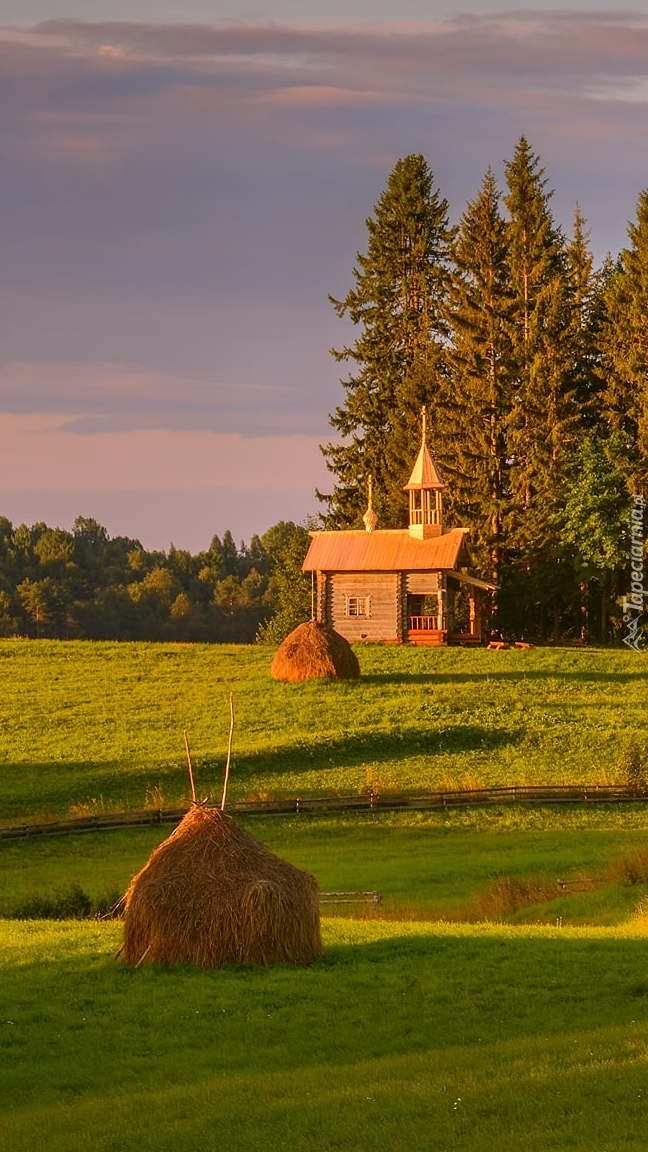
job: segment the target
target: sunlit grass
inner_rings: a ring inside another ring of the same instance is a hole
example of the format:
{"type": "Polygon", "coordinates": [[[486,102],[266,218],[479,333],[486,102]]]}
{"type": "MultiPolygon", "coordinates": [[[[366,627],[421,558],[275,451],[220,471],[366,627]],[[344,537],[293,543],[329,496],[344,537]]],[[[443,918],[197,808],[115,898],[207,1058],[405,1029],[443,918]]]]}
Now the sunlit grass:
{"type": "Polygon", "coordinates": [[[640,1150],[644,1148],[648,1065],[648,991],[645,925],[613,930],[499,927],[326,921],[324,927],[326,958],[309,969],[126,970],[113,957],[121,935],[119,925],[0,924],[0,1063],[4,1097],[2,1143],[7,1152],[46,1148],[59,1152],[83,1150],[272,1149],[460,1149],[481,1152],[497,1147],[536,1152],[554,1149],[640,1150]]]}
{"type": "MultiPolygon", "coordinates": [[[[0,1082],[3,1152],[285,1152],[410,1151],[644,1152],[648,1087],[648,920],[644,885],[626,883],[612,865],[646,843],[648,805],[520,808],[247,819],[249,829],[279,854],[316,874],[323,889],[380,889],[383,920],[328,919],[324,921],[325,959],[308,969],[126,970],[116,958],[121,924],[0,921],[0,1082]],[[495,902],[493,888],[503,876],[550,885],[578,873],[602,880],[596,888],[513,910],[495,902]],[[451,923],[453,917],[478,915],[480,907],[508,924],[451,923]]],[[[187,794],[181,729],[189,729],[200,790],[219,796],[227,736],[229,691],[235,692],[236,724],[232,796],[302,794],[497,783],[617,780],[624,741],[633,733],[642,738],[648,683],[646,662],[622,652],[424,652],[388,647],[360,649],[364,678],[357,684],[277,685],[268,678],[269,653],[258,648],[4,642],[0,644],[0,818],[174,801],[187,794]]],[[[32,892],[51,893],[78,883],[94,897],[124,887],[169,827],[0,843],[0,909],[32,892]]]]}
{"type": "Polygon", "coordinates": [[[236,716],[234,769],[231,798],[359,792],[374,786],[378,791],[523,783],[618,781],[623,744],[632,733],[642,738],[648,700],[648,663],[627,652],[552,650],[494,652],[366,646],[358,649],[363,675],[359,682],[284,685],[269,679],[270,652],[263,648],[214,645],[132,644],[1,641],[0,650],[0,820],[35,814],[174,803],[187,794],[181,730],[189,729],[200,789],[219,797],[227,738],[229,691],[234,693],[236,716]]]}
{"type": "MultiPolygon", "coordinates": [[[[365,813],[329,816],[249,817],[243,821],[250,831],[283,858],[314,873],[323,891],[378,890],[382,896],[382,907],[342,906],[344,915],[376,915],[420,918],[455,918],[459,916],[529,919],[553,923],[560,915],[565,923],[619,923],[626,919],[645,889],[641,883],[630,885],[620,869],[612,867],[627,851],[644,850],[648,839],[648,805],[490,809],[419,813],[365,813]],[[493,902],[490,892],[502,878],[537,882],[554,897],[522,911],[493,902]],[[586,876],[603,883],[592,891],[562,895],[557,890],[557,879],[586,876]]],[[[55,897],[77,885],[95,901],[105,906],[125,890],[133,874],[142,867],[153,847],[171,830],[167,828],[138,828],[75,836],[9,841],[0,844],[0,913],[9,914],[36,896],[55,897]]]]}

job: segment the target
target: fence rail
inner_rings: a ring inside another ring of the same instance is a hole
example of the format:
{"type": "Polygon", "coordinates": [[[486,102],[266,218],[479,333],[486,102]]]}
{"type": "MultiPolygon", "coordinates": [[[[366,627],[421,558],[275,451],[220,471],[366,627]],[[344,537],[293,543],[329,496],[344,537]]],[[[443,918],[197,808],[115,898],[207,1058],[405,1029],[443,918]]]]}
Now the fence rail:
{"type": "Polygon", "coordinates": [[[382,901],[381,893],[376,890],[371,891],[325,892],[320,892],[319,897],[319,901],[321,905],[359,903],[371,903],[377,905],[381,905],[382,901]]]}
{"type": "MultiPolygon", "coordinates": [[[[231,805],[229,811],[243,815],[292,815],[362,811],[389,811],[402,810],[419,811],[499,804],[613,803],[648,802],[648,789],[640,790],[620,785],[594,784],[590,785],[536,786],[515,786],[460,790],[431,791],[409,794],[371,792],[354,796],[297,797],[274,801],[242,801],[231,805]]],[[[0,841],[30,837],[77,834],[129,827],[178,823],[188,810],[189,805],[176,807],[99,813],[91,816],[19,823],[0,827],[0,841]]]]}

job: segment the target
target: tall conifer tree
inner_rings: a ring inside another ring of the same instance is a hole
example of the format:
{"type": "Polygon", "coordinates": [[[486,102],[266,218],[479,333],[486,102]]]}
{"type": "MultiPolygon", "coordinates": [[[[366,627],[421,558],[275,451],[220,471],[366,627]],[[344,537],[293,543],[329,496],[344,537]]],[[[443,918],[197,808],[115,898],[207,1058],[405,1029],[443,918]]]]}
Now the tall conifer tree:
{"type": "Polygon", "coordinates": [[[471,528],[471,551],[480,568],[486,568],[497,582],[500,578],[503,555],[503,515],[508,495],[508,459],[507,432],[512,390],[512,343],[511,324],[514,301],[509,272],[507,228],[500,212],[500,197],[492,171],[488,170],[477,198],[468,204],[460,224],[455,250],[455,269],[452,277],[450,319],[452,346],[450,357],[450,383],[443,409],[444,439],[440,456],[449,484],[449,497],[458,522],[471,528]]]}
{"type": "Polygon", "coordinates": [[[520,139],[512,160],[505,165],[508,194],[504,197],[510,218],[508,228],[511,281],[515,297],[512,349],[515,377],[508,436],[511,465],[511,502],[507,522],[508,536],[515,558],[509,589],[509,609],[514,600],[519,614],[528,621],[531,605],[537,605],[540,615],[537,627],[542,635],[546,611],[552,611],[554,636],[559,632],[560,602],[568,576],[561,571],[557,549],[562,471],[566,454],[577,435],[578,407],[574,392],[573,370],[574,352],[571,298],[564,238],[551,215],[544,171],[525,138],[520,139]]]}
{"type": "Polygon", "coordinates": [[[630,246],[622,251],[616,267],[609,276],[603,292],[603,316],[600,333],[601,369],[607,386],[602,396],[602,415],[611,430],[623,433],[627,452],[629,485],[632,491],[645,491],[648,487],[648,188],[639,195],[636,222],[629,225],[630,246]]]}
{"type": "Polygon", "coordinates": [[[345,403],[330,416],[330,424],[347,442],[322,448],[328,467],[337,479],[331,496],[319,496],[328,502],[327,523],[332,527],[358,526],[365,506],[367,475],[373,474],[376,510],[382,527],[401,527],[407,506],[402,490],[419,436],[418,420],[421,404],[433,402],[436,376],[442,371],[443,349],[446,327],[444,318],[452,231],[448,223],[448,204],[433,187],[433,175],[422,155],[410,155],[397,162],[371,217],[367,221],[368,245],[366,254],[358,254],[354,273],[355,285],[343,300],[330,299],[339,317],[347,317],[361,330],[354,344],[333,353],[338,361],[353,361],[358,371],[342,382],[346,392],[345,403]]]}
{"type": "Polygon", "coordinates": [[[575,411],[569,385],[572,350],[570,335],[570,302],[564,237],[554,223],[549,204],[552,193],[546,191],[544,171],[523,136],[511,161],[506,164],[507,194],[504,198],[511,218],[508,226],[511,280],[515,296],[513,351],[516,379],[515,395],[511,414],[509,443],[513,455],[512,480],[520,515],[534,511],[537,503],[546,507],[547,497],[551,502],[554,475],[565,450],[575,411]]]}
{"type": "Polygon", "coordinates": [[[577,202],[574,217],[573,234],[565,249],[568,293],[570,315],[571,369],[574,403],[577,407],[580,426],[589,428],[597,425],[598,394],[601,384],[598,368],[597,333],[599,321],[599,310],[598,303],[603,275],[594,271],[593,259],[589,245],[590,232],[577,202]]]}

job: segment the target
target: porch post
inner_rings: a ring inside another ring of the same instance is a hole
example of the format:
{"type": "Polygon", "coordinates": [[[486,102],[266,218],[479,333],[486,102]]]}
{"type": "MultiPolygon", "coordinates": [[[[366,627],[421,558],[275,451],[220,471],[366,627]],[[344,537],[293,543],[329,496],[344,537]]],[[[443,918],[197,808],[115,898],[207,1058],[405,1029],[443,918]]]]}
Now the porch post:
{"type": "Polygon", "coordinates": [[[456,587],[452,581],[447,581],[447,588],[446,615],[446,626],[449,633],[455,632],[455,603],[456,587]]]}
{"type": "Polygon", "coordinates": [[[316,619],[318,623],[330,624],[327,615],[327,578],[326,573],[319,571],[316,573],[317,579],[316,614],[316,619]]]}
{"type": "Polygon", "coordinates": [[[438,615],[437,616],[437,630],[442,631],[444,627],[444,619],[446,612],[446,580],[444,576],[440,576],[437,598],[438,615]]]}

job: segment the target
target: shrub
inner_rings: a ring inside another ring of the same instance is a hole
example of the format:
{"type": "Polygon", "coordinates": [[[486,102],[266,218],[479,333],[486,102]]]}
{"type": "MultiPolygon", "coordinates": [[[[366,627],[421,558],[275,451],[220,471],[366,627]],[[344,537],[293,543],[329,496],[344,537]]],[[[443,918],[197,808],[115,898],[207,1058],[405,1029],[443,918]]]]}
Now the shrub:
{"type": "Polygon", "coordinates": [[[79,920],[104,917],[108,918],[120,914],[121,893],[112,892],[93,900],[77,882],[66,888],[49,895],[34,893],[13,904],[2,913],[6,919],[25,920],[79,920]]]}
{"type": "Polygon", "coordinates": [[[648,846],[645,847],[625,850],[620,859],[621,883],[627,885],[637,885],[648,884],[648,846]]]}
{"type": "Polygon", "coordinates": [[[520,910],[556,898],[556,887],[545,876],[518,877],[505,875],[500,877],[484,892],[476,896],[468,907],[462,910],[458,918],[470,921],[502,921],[508,916],[520,910]]]}

